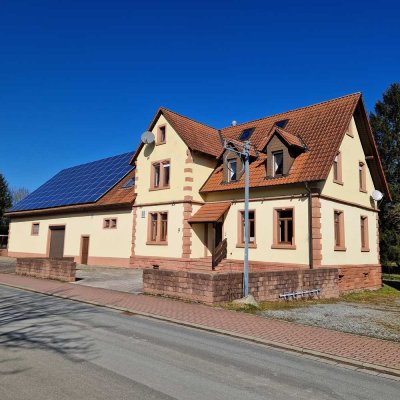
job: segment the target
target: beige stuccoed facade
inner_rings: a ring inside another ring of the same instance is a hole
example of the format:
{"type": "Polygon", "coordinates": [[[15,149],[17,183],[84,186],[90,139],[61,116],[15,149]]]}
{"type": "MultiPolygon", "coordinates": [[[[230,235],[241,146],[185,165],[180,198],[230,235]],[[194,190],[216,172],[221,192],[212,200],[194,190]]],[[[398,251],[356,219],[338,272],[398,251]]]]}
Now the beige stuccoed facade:
{"type": "Polygon", "coordinates": [[[97,265],[129,266],[129,258],[131,254],[132,220],[132,210],[126,211],[116,211],[105,213],[86,213],[68,214],[57,216],[44,216],[33,218],[19,218],[11,221],[9,233],[10,239],[8,249],[9,256],[42,257],[48,256],[49,248],[49,228],[53,226],[65,226],[64,257],[72,257],[80,263],[81,253],[81,236],[89,236],[89,263],[97,265]],[[117,218],[117,227],[112,229],[103,229],[103,223],[106,218],[117,218]],[[32,235],[32,223],[39,223],[39,231],[38,235],[32,235]]]}

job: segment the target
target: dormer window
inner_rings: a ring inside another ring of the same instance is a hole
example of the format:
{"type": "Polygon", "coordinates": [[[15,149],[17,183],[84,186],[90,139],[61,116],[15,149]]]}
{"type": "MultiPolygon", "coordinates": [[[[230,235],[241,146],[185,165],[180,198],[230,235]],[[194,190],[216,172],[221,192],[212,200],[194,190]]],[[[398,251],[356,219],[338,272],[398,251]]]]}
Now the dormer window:
{"type": "Polygon", "coordinates": [[[237,160],[236,159],[232,159],[227,162],[228,167],[228,173],[227,178],[228,176],[228,182],[236,181],[237,179],[237,160]]]}
{"type": "Polygon", "coordinates": [[[272,152],[273,160],[273,175],[274,177],[283,175],[283,151],[272,152]]]}
{"type": "Polygon", "coordinates": [[[135,184],[135,180],[134,178],[130,178],[127,182],[124,183],[122,187],[123,189],[127,189],[133,187],[135,184]]]}

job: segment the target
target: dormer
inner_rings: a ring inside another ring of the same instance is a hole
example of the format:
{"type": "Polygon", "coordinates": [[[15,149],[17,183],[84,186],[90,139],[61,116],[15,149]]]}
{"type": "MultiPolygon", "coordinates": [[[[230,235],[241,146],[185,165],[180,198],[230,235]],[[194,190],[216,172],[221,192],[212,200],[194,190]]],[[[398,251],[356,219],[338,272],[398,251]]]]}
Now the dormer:
{"type": "MultiPolygon", "coordinates": [[[[297,156],[298,156],[306,150],[306,146],[300,137],[286,131],[277,124],[275,124],[267,138],[266,144],[264,147],[263,152],[267,153],[266,172],[266,178],[276,178],[288,175],[293,163],[297,156]]],[[[279,123],[285,122],[284,126],[288,121],[279,121],[279,123]]]]}

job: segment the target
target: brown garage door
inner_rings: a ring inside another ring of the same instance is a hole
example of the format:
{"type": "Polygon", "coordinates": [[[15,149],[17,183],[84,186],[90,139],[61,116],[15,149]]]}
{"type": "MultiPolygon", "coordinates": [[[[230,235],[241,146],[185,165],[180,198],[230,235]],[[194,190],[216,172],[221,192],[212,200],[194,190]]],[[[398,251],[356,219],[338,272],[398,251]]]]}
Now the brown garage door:
{"type": "Polygon", "coordinates": [[[56,226],[50,228],[50,244],[49,257],[52,258],[62,258],[64,255],[64,250],[65,230],[65,226],[56,226]]]}

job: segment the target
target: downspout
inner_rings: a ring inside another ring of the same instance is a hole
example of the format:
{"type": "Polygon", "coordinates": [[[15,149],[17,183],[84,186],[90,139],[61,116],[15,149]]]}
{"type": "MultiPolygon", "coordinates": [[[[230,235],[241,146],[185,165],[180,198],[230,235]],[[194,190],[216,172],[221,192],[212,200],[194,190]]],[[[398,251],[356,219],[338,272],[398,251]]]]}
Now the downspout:
{"type": "Polygon", "coordinates": [[[314,268],[313,255],[313,249],[312,228],[312,193],[310,188],[309,187],[308,182],[304,182],[308,195],[308,228],[309,248],[309,268],[312,269],[314,268]]]}

